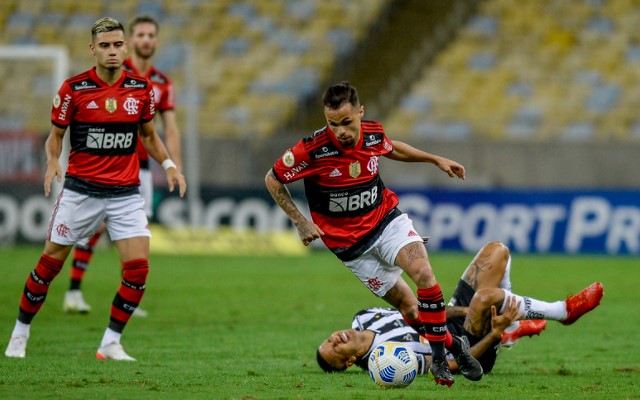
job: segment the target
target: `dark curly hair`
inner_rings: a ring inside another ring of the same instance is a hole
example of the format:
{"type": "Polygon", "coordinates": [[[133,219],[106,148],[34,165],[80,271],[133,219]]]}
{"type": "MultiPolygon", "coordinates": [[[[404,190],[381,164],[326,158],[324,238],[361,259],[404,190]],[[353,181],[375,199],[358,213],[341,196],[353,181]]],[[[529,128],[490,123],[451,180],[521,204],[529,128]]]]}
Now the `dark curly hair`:
{"type": "Polygon", "coordinates": [[[318,364],[323,371],[328,373],[339,372],[346,370],[346,365],[344,368],[340,369],[336,368],[332,366],[324,359],[320,353],[320,352],[319,348],[316,353],[316,359],[318,364]]]}

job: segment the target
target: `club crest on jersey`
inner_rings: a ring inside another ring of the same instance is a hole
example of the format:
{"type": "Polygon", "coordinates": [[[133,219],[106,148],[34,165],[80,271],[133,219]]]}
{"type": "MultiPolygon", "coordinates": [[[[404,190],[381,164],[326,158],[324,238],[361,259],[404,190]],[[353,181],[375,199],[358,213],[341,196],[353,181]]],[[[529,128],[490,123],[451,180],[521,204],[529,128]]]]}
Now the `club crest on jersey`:
{"type": "Polygon", "coordinates": [[[128,115],[134,115],[138,114],[138,100],[130,97],[125,100],[125,101],[123,105],[123,108],[127,111],[128,115]]]}
{"type": "Polygon", "coordinates": [[[358,160],[355,162],[350,164],[349,167],[349,175],[353,178],[357,178],[361,173],[361,166],[358,160]]]}
{"type": "Polygon", "coordinates": [[[294,166],[295,162],[295,158],[293,153],[291,150],[287,150],[284,154],[282,158],[283,163],[286,167],[290,168],[294,166]]]}
{"type": "Polygon", "coordinates": [[[370,175],[375,175],[378,169],[378,157],[376,156],[372,156],[369,161],[367,165],[367,170],[372,174],[370,175]]]}
{"type": "Polygon", "coordinates": [[[108,112],[112,113],[116,111],[117,107],[117,102],[115,98],[107,98],[105,102],[105,108],[108,112]]]}

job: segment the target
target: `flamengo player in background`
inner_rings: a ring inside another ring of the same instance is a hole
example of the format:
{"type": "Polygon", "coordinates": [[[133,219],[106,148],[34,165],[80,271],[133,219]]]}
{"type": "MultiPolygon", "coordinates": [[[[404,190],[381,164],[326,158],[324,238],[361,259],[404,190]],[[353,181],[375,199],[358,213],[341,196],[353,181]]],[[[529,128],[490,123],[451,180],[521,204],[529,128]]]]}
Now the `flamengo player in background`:
{"type": "Polygon", "coordinates": [[[124,350],[120,342],[121,335],[129,319],[143,297],[148,269],[150,235],[143,199],[139,192],[139,163],[136,155],[137,135],[141,136],[143,145],[154,159],[166,169],[168,185],[172,192],[177,185],[181,197],[186,192],[186,182],[170,158],[154,127],[154,96],[151,84],[146,78],[124,71],[122,65],[127,52],[124,28],[118,21],[111,18],[102,18],[93,25],[90,50],[95,60],[95,68],[65,80],[54,99],[51,116],[52,125],[45,147],[47,158],[47,169],[44,182],[45,196],[49,195],[53,179],[61,180],[62,171],[59,162],[65,132],[69,127],[71,148],[63,189],[59,195],[52,214],[43,252],[36,266],[27,279],[20,303],[18,317],[5,353],[7,357],[25,358],[32,320],[44,303],[50,284],[60,271],[74,244],[85,243],[96,231],[103,221],[120,255],[123,272],[122,281],[112,303],[109,323],[96,354],[97,358],[134,361],[124,350]]]}
{"type": "MultiPolygon", "coordinates": [[[[129,26],[128,46],[133,50],[131,56],[124,61],[123,69],[147,78],[152,82],[155,98],[155,108],[160,114],[168,151],[180,171],[181,169],[181,150],[180,133],[176,121],[173,83],[167,76],[152,66],[152,60],[157,46],[159,26],[156,20],[148,16],[141,16],[134,19],[129,26]]],[[[79,245],[75,247],[70,275],[70,285],[63,302],[63,311],[68,312],[88,313],[91,308],[85,301],[80,287],[87,267],[91,259],[94,247],[104,230],[104,224],[89,241],[86,245],[79,245]]],[[[145,202],[145,210],[148,218],[152,217],[153,193],[152,175],[149,167],[149,155],[139,141],[137,151],[140,162],[140,192],[145,202]]],[[[147,317],[147,311],[137,307],[133,315],[140,317],[147,317]]]]}
{"type": "Polygon", "coordinates": [[[445,346],[454,355],[462,373],[467,379],[478,380],[482,377],[482,366],[470,355],[468,344],[460,338],[452,336],[447,330],[444,298],[431,267],[426,249],[408,216],[397,208],[398,196],[385,187],[378,173],[378,160],[381,155],[402,162],[421,162],[434,164],[450,176],[465,179],[464,167],[457,162],[419,150],[405,143],[389,140],[379,122],[362,120],[364,108],[360,103],[356,89],[347,81],[328,87],[323,97],[324,113],[327,125],[285,152],[265,177],[266,186],[276,202],[294,223],[304,246],[321,237],[325,244],[372,292],[399,310],[407,322],[430,342],[433,352],[432,372],[438,384],[450,386],[455,382],[445,357],[445,346]],[[295,205],[285,185],[303,178],[312,219],[308,220],[295,205]],[[417,286],[417,297],[401,276],[404,271],[417,286]]]}

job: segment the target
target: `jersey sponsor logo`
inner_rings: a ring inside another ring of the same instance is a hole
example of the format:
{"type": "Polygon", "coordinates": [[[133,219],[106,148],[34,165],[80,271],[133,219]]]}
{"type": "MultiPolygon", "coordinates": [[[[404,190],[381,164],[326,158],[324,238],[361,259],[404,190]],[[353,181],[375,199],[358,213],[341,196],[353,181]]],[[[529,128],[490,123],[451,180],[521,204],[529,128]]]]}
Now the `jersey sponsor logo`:
{"type": "Polygon", "coordinates": [[[52,101],[53,107],[57,109],[60,105],[61,103],[61,99],[59,94],[56,94],[54,98],[53,99],[53,103],[52,101]]]}
{"type": "Polygon", "coordinates": [[[298,173],[305,169],[308,165],[308,163],[303,161],[297,166],[292,168],[288,171],[284,173],[284,178],[288,180],[290,180],[294,178],[298,173]]]}
{"type": "Polygon", "coordinates": [[[372,156],[369,161],[367,165],[367,170],[372,174],[370,175],[374,175],[377,173],[378,165],[378,156],[372,156]]]}
{"type": "Polygon", "coordinates": [[[287,150],[282,157],[283,164],[287,167],[290,168],[294,166],[295,162],[295,158],[293,153],[291,150],[287,150]]]}
{"type": "Polygon", "coordinates": [[[335,168],[329,175],[329,177],[337,177],[342,176],[341,172],[337,169],[339,168],[335,168]]]}
{"type": "Polygon", "coordinates": [[[357,178],[361,173],[361,166],[358,160],[355,162],[350,164],[349,167],[349,175],[353,178],[357,178]]]}
{"type": "Polygon", "coordinates": [[[124,83],[123,86],[123,87],[128,88],[145,88],[146,86],[145,82],[133,79],[128,80],[130,81],[124,83]]]}
{"type": "Polygon", "coordinates": [[[107,98],[105,102],[105,108],[108,112],[112,113],[116,111],[117,107],[117,102],[115,98],[107,98]]]}
{"type": "Polygon", "coordinates": [[[87,142],[86,144],[87,148],[98,149],[123,149],[130,148],[133,142],[134,137],[134,133],[130,132],[124,133],[116,133],[106,132],[102,129],[90,129],[87,136],[87,142]]]}
{"type": "Polygon", "coordinates": [[[322,147],[311,151],[311,157],[315,160],[321,159],[321,158],[339,155],[340,153],[337,149],[333,147],[324,146],[322,147]]]}
{"type": "Polygon", "coordinates": [[[134,115],[138,114],[138,105],[139,101],[133,98],[129,97],[125,101],[123,105],[123,108],[127,111],[128,115],[134,115]]]}
{"type": "Polygon", "coordinates": [[[364,138],[364,147],[370,147],[382,143],[382,135],[380,134],[374,134],[370,135],[366,135],[364,138]]]}
{"type": "Polygon", "coordinates": [[[90,80],[88,81],[84,80],[86,81],[76,82],[71,84],[72,91],[76,91],[88,89],[93,89],[98,88],[98,85],[94,82],[90,80]]]}
{"type": "Polygon", "coordinates": [[[92,100],[87,106],[86,109],[97,109],[99,108],[96,102],[92,100]]]}
{"type": "Polygon", "coordinates": [[[378,199],[378,186],[374,186],[367,190],[364,190],[359,193],[350,195],[347,193],[331,193],[329,197],[329,203],[328,210],[331,212],[340,213],[354,211],[369,208],[376,204],[376,200],[378,199]]]}
{"type": "MultiPolygon", "coordinates": [[[[69,106],[70,102],[72,98],[69,94],[66,94],[63,102],[62,103],[58,117],[59,120],[64,121],[66,120],[66,116],[69,106]]],[[[54,100],[54,106],[55,104],[55,98],[54,100]]]]}

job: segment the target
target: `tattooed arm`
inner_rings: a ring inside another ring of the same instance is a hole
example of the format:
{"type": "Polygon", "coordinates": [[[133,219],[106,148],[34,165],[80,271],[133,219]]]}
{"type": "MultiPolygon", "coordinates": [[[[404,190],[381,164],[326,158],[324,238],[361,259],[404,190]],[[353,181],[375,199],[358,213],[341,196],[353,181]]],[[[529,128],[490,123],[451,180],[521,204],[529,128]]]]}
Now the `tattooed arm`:
{"type": "Polygon", "coordinates": [[[300,211],[293,201],[289,191],[286,186],[277,179],[271,168],[265,178],[265,184],[268,190],[275,201],[292,221],[296,227],[300,238],[304,245],[307,246],[314,240],[318,238],[325,233],[312,221],[306,218],[300,211]]]}

